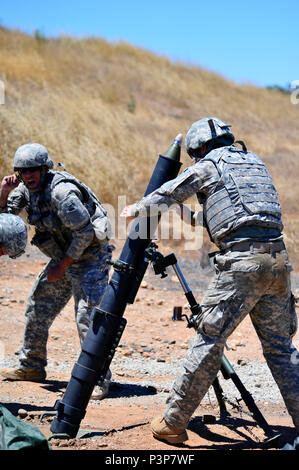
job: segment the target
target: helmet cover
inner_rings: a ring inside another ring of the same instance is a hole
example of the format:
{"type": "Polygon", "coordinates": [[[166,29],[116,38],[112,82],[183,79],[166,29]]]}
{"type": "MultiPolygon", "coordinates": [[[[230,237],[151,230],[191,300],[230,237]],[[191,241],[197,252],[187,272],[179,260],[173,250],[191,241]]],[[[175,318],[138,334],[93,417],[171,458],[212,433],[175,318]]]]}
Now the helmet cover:
{"type": "Polygon", "coordinates": [[[39,167],[46,166],[50,169],[53,168],[53,163],[48,154],[47,148],[40,144],[36,143],[29,143],[23,145],[19,147],[15,153],[14,158],[14,170],[17,170],[23,168],[39,167]]]}
{"type": "Polygon", "coordinates": [[[234,137],[230,129],[230,125],[215,117],[208,118],[204,118],[193,123],[189,129],[186,135],[185,140],[185,147],[187,152],[191,157],[194,150],[198,150],[205,144],[210,141],[219,137],[226,136],[230,137],[233,144],[234,140],[234,137]]]}
{"type": "Polygon", "coordinates": [[[26,225],[23,220],[19,217],[13,214],[6,213],[2,213],[0,216],[0,241],[5,247],[7,251],[10,258],[15,258],[22,255],[25,251],[27,243],[27,229],[26,225]]]}

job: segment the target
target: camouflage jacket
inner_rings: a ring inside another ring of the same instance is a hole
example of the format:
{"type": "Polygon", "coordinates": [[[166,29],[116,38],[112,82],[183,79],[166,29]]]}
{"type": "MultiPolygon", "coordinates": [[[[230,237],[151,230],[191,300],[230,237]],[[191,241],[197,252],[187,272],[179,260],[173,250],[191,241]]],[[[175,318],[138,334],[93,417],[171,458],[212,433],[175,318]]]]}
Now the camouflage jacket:
{"type": "Polygon", "coordinates": [[[133,205],[132,212],[136,215],[149,215],[154,216],[176,204],[181,204],[196,193],[199,202],[203,205],[204,223],[210,234],[212,240],[221,248],[221,238],[226,237],[237,229],[248,226],[255,227],[261,230],[273,232],[278,237],[283,227],[281,220],[281,212],[277,194],[271,178],[266,169],[265,165],[252,152],[244,153],[235,146],[228,146],[213,150],[195,164],[187,168],[176,178],[167,182],[159,188],[133,205]],[[222,169],[225,162],[225,170],[222,169]]]}
{"type": "MultiPolygon", "coordinates": [[[[38,246],[46,255],[54,259],[58,259],[65,255],[77,260],[81,257],[83,253],[90,245],[100,243],[96,237],[93,222],[96,213],[96,218],[107,221],[107,213],[89,189],[84,185],[86,196],[80,187],[81,183],[74,177],[66,173],[49,171],[46,177],[46,183],[42,191],[30,192],[22,182],[10,193],[5,210],[10,213],[18,214],[24,207],[27,211],[29,224],[35,226],[36,234],[32,242],[38,246]],[[61,180],[53,184],[59,176],[61,180]]],[[[109,238],[108,234],[101,242],[106,243],[109,238]]]]}

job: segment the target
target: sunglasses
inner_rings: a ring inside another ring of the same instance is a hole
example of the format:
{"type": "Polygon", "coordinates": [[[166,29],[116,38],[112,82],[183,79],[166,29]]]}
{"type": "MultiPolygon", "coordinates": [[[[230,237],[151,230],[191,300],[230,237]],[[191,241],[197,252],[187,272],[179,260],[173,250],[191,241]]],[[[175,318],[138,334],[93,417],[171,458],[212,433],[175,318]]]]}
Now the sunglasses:
{"type": "Polygon", "coordinates": [[[38,165],[37,167],[21,168],[20,168],[17,170],[20,175],[22,175],[28,173],[32,173],[37,171],[41,169],[38,165]]]}

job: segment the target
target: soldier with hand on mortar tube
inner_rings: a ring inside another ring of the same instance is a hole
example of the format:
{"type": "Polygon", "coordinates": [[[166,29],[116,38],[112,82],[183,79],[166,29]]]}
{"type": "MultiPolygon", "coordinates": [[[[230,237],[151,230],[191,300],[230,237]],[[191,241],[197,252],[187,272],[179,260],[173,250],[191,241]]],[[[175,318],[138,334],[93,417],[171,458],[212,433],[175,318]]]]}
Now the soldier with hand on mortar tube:
{"type": "MultiPolygon", "coordinates": [[[[262,345],[264,357],[279,388],[297,433],[299,433],[299,380],[298,353],[291,341],[297,329],[294,297],[291,291],[290,280],[291,267],[282,234],[283,227],[279,199],[271,177],[262,161],[253,153],[247,150],[243,141],[239,148],[228,124],[217,118],[202,118],[191,125],[185,139],[186,151],[195,162],[173,180],[169,181],[136,203],[125,208],[121,215],[128,218],[133,218],[141,214],[155,215],[156,211],[179,204],[184,219],[184,201],[195,194],[203,207],[203,220],[211,239],[220,250],[214,256],[215,275],[201,302],[201,311],[196,322],[196,333],[190,342],[188,352],[180,368],[166,402],[164,415],[156,418],[150,423],[154,437],[172,444],[182,443],[188,439],[186,429],[193,414],[215,379],[220,368],[225,342],[242,320],[249,314],[262,345]]],[[[192,224],[197,219],[193,213],[192,224]]]]}

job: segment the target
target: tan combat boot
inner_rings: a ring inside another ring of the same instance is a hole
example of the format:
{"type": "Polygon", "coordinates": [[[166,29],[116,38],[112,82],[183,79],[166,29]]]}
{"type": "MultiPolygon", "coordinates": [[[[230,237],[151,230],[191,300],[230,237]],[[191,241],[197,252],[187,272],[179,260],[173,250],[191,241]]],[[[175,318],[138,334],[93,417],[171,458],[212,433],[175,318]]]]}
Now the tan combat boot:
{"type": "Polygon", "coordinates": [[[186,430],[183,428],[177,428],[167,423],[163,417],[155,417],[151,423],[151,429],[154,437],[160,440],[166,441],[172,444],[176,444],[181,443],[189,439],[186,430]]]}
{"type": "Polygon", "coordinates": [[[14,368],[4,368],[0,370],[1,376],[5,379],[15,381],[27,381],[38,382],[43,381],[46,377],[46,371],[40,368],[20,367],[14,368]]]}
{"type": "Polygon", "coordinates": [[[112,374],[109,368],[103,382],[98,384],[95,386],[91,396],[91,399],[98,400],[102,400],[108,395],[112,374]]]}

